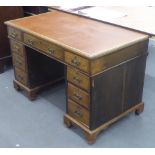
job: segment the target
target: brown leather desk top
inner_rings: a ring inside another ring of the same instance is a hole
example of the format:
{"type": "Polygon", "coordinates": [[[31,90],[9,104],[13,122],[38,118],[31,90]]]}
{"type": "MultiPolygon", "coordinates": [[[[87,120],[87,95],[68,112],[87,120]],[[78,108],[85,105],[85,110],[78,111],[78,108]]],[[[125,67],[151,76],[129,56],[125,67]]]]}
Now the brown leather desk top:
{"type": "Polygon", "coordinates": [[[21,30],[27,33],[29,33],[39,37],[57,44],[65,48],[83,56],[90,58],[95,58],[120,49],[127,46],[145,39],[149,37],[148,36],[140,33],[121,28],[107,24],[95,21],[74,15],[69,14],[62,12],[56,11],[52,11],[54,12],[50,12],[38,15],[19,19],[6,22],[6,24],[12,26],[21,30]]]}

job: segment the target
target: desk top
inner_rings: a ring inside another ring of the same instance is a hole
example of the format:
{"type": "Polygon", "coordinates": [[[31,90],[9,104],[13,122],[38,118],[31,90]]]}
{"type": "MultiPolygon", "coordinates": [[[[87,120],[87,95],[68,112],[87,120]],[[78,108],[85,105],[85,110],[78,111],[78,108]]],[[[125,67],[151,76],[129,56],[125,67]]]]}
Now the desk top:
{"type": "Polygon", "coordinates": [[[50,12],[34,16],[28,17],[23,18],[6,22],[6,24],[12,26],[21,30],[27,33],[33,34],[33,35],[54,43],[65,48],[66,49],[88,58],[94,58],[110,53],[148,38],[147,35],[132,31],[115,26],[100,22],[74,15],[62,12],[56,11],[52,11],[54,12],[50,12]]]}

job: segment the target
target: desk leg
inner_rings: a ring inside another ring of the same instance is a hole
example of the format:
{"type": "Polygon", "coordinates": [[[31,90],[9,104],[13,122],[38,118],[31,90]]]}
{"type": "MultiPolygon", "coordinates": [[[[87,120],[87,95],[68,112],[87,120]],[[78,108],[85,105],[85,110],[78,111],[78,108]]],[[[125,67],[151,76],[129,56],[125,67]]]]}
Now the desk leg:
{"type": "Polygon", "coordinates": [[[23,91],[27,94],[26,95],[30,101],[34,101],[37,97],[38,93],[55,84],[58,82],[63,81],[64,79],[64,77],[60,78],[54,81],[51,81],[45,84],[37,86],[37,87],[31,89],[19,82],[20,81],[14,80],[13,82],[14,88],[18,91],[23,91]]]}
{"type": "Polygon", "coordinates": [[[30,101],[34,101],[37,97],[37,95],[38,91],[27,91],[27,96],[30,101]]]}
{"type": "Polygon", "coordinates": [[[23,91],[27,94],[26,95],[30,101],[34,101],[37,97],[38,90],[36,89],[31,89],[33,90],[29,89],[19,82],[15,80],[13,82],[14,88],[18,91],[23,91]]]}
{"type": "Polygon", "coordinates": [[[20,85],[14,80],[13,82],[14,88],[18,91],[22,90],[21,89],[20,85]]]}
{"type": "Polygon", "coordinates": [[[144,103],[142,103],[135,111],[135,113],[136,115],[140,115],[144,110],[144,103]]]}

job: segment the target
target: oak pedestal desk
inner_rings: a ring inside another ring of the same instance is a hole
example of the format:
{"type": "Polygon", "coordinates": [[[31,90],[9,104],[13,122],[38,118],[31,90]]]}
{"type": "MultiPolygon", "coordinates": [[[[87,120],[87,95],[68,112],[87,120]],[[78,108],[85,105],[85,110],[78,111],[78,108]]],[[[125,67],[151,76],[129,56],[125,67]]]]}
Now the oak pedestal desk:
{"type": "Polygon", "coordinates": [[[144,77],[148,43],[148,36],[141,33],[136,32],[88,19],[74,15],[57,11],[54,11],[38,15],[10,21],[6,21],[13,57],[14,70],[15,74],[14,87],[18,90],[23,90],[27,93],[29,100],[34,100],[38,91],[52,84],[61,80],[66,79],[66,113],[64,117],[64,121],[68,128],[74,125],[80,127],[83,131],[89,144],[93,143],[99,133],[117,120],[131,112],[135,112],[139,114],[143,111],[144,105],[142,101],[142,97],[144,77]]]}

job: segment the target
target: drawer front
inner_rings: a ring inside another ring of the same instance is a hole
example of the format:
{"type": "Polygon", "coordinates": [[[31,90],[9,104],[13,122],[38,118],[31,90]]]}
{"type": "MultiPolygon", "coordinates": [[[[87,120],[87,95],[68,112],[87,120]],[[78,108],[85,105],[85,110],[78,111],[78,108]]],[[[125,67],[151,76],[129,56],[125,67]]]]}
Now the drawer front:
{"type": "Polygon", "coordinates": [[[15,67],[14,69],[15,71],[15,76],[16,80],[20,82],[25,85],[27,85],[28,81],[27,80],[27,76],[25,72],[15,67]]]}
{"type": "Polygon", "coordinates": [[[65,51],[65,61],[66,63],[78,68],[83,71],[87,73],[89,73],[89,61],[86,59],[72,53],[65,51]]]}
{"type": "Polygon", "coordinates": [[[15,53],[23,57],[24,55],[24,49],[23,45],[13,40],[10,40],[10,42],[12,53],[15,53]]]}
{"type": "Polygon", "coordinates": [[[62,48],[58,47],[55,45],[46,41],[42,40],[28,34],[24,33],[24,43],[25,43],[30,46],[40,50],[49,55],[50,56],[52,56],[58,59],[63,60],[64,56],[64,53],[62,48]]]}
{"type": "Polygon", "coordinates": [[[68,114],[78,121],[82,123],[88,127],[89,127],[89,111],[84,108],[78,104],[70,100],[68,100],[68,114]]]}
{"type": "Polygon", "coordinates": [[[69,98],[77,102],[88,109],[89,109],[90,99],[90,95],[84,91],[77,87],[69,83],[68,84],[68,98],[69,98]]]}
{"type": "Polygon", "coordinates": [[[88,91],[90,90],[90,82],[89,77],[81,73],[80,72],[80,71],[70,68],[72,67],[67,67],[67,80],[71,82],[72,83],[73,83],[79,87],[80,87],[88,91]]]}
{"type": "Polygon", "coordinates": [[[11,27],[8,27],[8,33],[9,37],[10,37],[17,40],[21,41],[22,39],[22,35],[21,31],[11,27]]]}
{"type": "Polygon", "coordinates": [[[11,55],[13,56],[13,62],[14,66],[21,69],[21,70],[26,71],[26,66],[24,58],[16,54],[11,55]]]}

